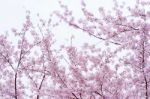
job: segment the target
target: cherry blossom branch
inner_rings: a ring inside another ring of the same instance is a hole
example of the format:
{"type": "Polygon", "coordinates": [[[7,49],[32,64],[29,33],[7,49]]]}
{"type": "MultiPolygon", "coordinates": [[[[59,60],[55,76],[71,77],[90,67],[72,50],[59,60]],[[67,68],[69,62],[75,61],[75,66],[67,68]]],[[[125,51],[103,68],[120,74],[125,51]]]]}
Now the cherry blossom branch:
{"type": "MultiPolygon", "coordinates": [[[[145,41],[143,39],[142,46],[142,72],[144,77],[145,89],[145,95],[146,99],[148,99],[148,83],[144,69],[145,67],[145,41]]],[[[144,34],[144,36],[145,36],[145,35],[144,34]]]]}
{"type": "MultiPolygon", "coordinates": [[[[145,66],[145,60],[146,62],[145,57],[145,49],[146,51],[145,46],[146,35],[145,32],[146,34],[145,28],[145,24],[143,29],[142,33],[143,31],[142,38],[142,54],[141,52],[142,56],[142,72],[144,77],[145,89],[145,99],[148,99],[149,95],[148,97],[148,83],[146,75],[144,70],[145,66]]],[[[146,16],[144,16],[144,22],[146,22],[146,16]]]]}
{"type": "Polygon", "coordinates": [[[82,99],[82,94],[80,92],[79,96],[80,94],[80,99],[82,99]]]}
{"type": "MultiPolygon", "coordinates": [[[[42,85],[46,76],[45,73],[42,78],[42,80],[38,89],[38,91],[40,91],[42,87],[42,85]]],[[[37,99],[39,99],[40,95],[39,97],[39,93],[37,96],[37,99]]]]}
{"type": "Polygon", "coordinates": [[[19,99],[16,97],[18,96],[17,91],[17,71],[15,74],[15,99],[19,99]]]}
{"type": "MultiPolygon", "coordinates": [[[[5,55],[2,54],[4,53],[0,53],[2,56],[4,58],[14,71],[15,71],[14,66],[13,68],[12,62],[11,64],[9,58],[8,53],[5,57],[5,55]]],[[[1,43],[5,50],[6,50],[6,48],[4,42],[2,41],[1,43]]]]}
{"type": "Polygon", "coordinates": [[[6,61],[15,72],[15,70],[13,66],[11,62],[10,64],[10,61],[6,56],[1,53],[0,54],[6,61]]]}
{"type": "Polygon", "coordinates": [[[103,96],[103,99],[104,99],[104,97],[104,96],[97,91],[95,91],[95,93],[101,96],[102,98],[103,96]]]}
{"type": "Polygon", "coordinates": [[[127,27],[133,30],[139,30],[139,28],[135,28],[135,27],[122,24],[114,24],[117,25],[127,27]]]}
{"type": "Polygon", "coordinates": [[[73,93],[72,94],[76,99],[80,99],[73,93]]]}
{"type": "Polygon", "coordinates": [[[24,31],[22,38],[21,49],[18,62],[17,67],[15,73],[15,83],[14,81],[15,85],[15,99],[19,99],[16,97],[18,96],[17,91],[17,81],[18,69],[21,63],[21,61],[23,57],[22,58],[23,52],[23,46],[25,34],[25,33],[24,31]]]}
{"type": "MultiPolygon", "coordinates": [[[[44,58],[44,54],[42,58],[43,60],[43,62],[44,74],[40,83],[38,90],[38,92],[40,91],[42,87],[44,80],[46,76],[45,71],[46,67],[45,69],[45,65],[44,62],[45,64],[44,58]]],[[[39,93],[38,93],[37,98],[38,99],[40,98],[39,93]]]]}
{"type": "Polygon", "coordinates": [[[107,41],[110,43],[112,43],[116,45],[122,45],[120,43],[112,42],[114,41],[109,41],[108,39],[100,37],[95,35],[89,31],[83,28],[82,28],[75,24],[71,23],[69,23],[69,25],[81,30],[88,33],[90,35],[100,40],[107,41]]]}
{"type": "Polygon", "coordinates": [[[116,42],[110,41],[108,39],[100,37],[95,35],[89,31],[83,28],[82,28],[76,24],[69,21],[61,15],[60,14],[56,12],[55,15],[56,13],[56,17],[57,16],[63,20],[65,22],[71,26],[78,29],[83,31],[89,34],[89,35],[94,37],[100,40],[107,41],[110,43],[117,45],[121,45],[121,44],[116,42]]]}
{"type": "Polygon", "coordinates": [[[22,58],[26,56],[25,55],[31,51],[35,46],[41,43],[41,41],[40,41],[36,43],[26,51],[23,53],[22,58]]]}

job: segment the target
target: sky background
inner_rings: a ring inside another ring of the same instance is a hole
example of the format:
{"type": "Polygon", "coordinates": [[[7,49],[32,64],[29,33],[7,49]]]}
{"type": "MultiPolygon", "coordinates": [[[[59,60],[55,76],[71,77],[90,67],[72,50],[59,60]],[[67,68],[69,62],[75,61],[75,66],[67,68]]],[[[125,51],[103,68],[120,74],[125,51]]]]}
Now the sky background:
{"type": "Polygon", "coordinates": [[[19,27],[23,23],[25,18],[26,10],[29,10],[33,13],[31,14],[41,13],[39,14],[45,16],[45,17],[49,15],[52,9],[56,9],[56,5],[54,1],[58,1],[56,0],[0,0],[0,13],[1,11],[0,16],[0,32],[2,32],[8,30],[13,27],[15,26],[19,27]]]}
{"type": "MultiPolygon", "coordinates": [[[[50,13],[54,10],[58,10],[59,8],[58,4],[58,0],[0,0],[0,32],[2,32],[8,30],[12,27],[15,26],[20,26],[23,22],[25,18],[25,14],[26,10],[30,10],[34,16],[35,15],[38,13],[42,16],[47,17],[48,17],[50,13]]],[[[85,0],[90,10],[92,10],[94,13],[98,6],[104,6],[106,10],[107,9],[111,9],[112,7],[112,0],[94,0],[94,3],[93,0],[85,0]]],[[[77,16],[80,16],[80,13],[78,13],[80,9],[77,8],[80,6],[80,0],[62,0],[62,2],[66,3],[71,9],[76,10],[73,12],[76,12],[77,16]]],[[[127,3],[132,5],[134,0],[126,0],[127,3]]],[[[118,1],[123,1],[121,0],[120,0],[118,1]]]]}
{"type": "MultiPolygon", "coordinates": [[[[0,0],[0,34],[4,34],[7,31],[11,30],[11,28],[17,28],[17,29],[21,28],[25,20],[26,11],[29,10],[31,11],[31,16],[33,19],[37,19],[36,18],[37,13],[39,13],[41,18],[48,19],[50,14],[54,11],[57,10],[61,10],[58,4],[58,1],[60,0],[0,0]]],[[[69,42],[68,41],[73,33],[77,39],[73,41],[75,42],[74,43],[79,45],[83,43],[80,43],[88,40],[87,39],[91,42],[96,43],[100,42],[96,40],[95,39],[90,37],[84,33],[80,33],[83,31],[72,29],[74,28],[67,28],[69,27],[65,24],[61,24],[55,31],[55,35],[57,38],[58,43],[71,43],[69,42]]],[[[96,15],[98,15],[97,11],[100,6],[104,7],[104,9],[108,9],[111,10],[113,6],[112,0],[94,0],[94,3],[93,0],[85,0],[86,3],[89,10],[93,12],[96,15]]],[[[81,14],[80,4],[80,0],[62,0],[63,3],[68,5],[69,9],[69,10],[73,10],[75,18],[80,18],[82,13],[81,14]]],[[[133,1],[136,1],[134,0],[125,0],[128,4],[133,5],[133,1]]],[[[121,1],[123,0],[118,0],[121,1]]],[[[56,20],[57,22],[57,17],[56,20]]]]}

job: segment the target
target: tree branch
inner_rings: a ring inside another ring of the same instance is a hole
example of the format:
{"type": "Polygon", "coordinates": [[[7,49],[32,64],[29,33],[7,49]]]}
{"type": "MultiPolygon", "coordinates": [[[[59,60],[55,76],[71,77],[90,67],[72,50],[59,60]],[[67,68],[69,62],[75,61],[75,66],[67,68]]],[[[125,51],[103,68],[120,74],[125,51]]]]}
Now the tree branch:
{"type": "Polygon", "coordinates": [[[104,38],[97,36],[83,28],[82,28],[75,24],[71,23],[68,22],[70,26],[72,26],[83,31],[88,33],[90,35],[100,40],[107,41],[110,43],[117,45],[121,45],[121,44],[116,42],[110,41],[105,38],[104,38]]]}
{"type": "Polygon", "coordinates": [[[17,93],[17,71],[15,74],[15,99],[19,99],[16,97],[18,96],[17,93]]]}
{"type": "Polygon", "coordinates": [[[110,43],[117,45],[121,45],[121,44],[116,42],[110,41],[108,39],[97,36],[87,30],[83,28],[82,28],[76,24],[68,21],[67,19],[58,13],[56,11],[55,15],[56,13],[56,16],[60,18],[65,22],[71,26],[81,30],[96,38],[100,40],[107,41],[110,43]]]}
{"type": "Polygon", "coordinates": [[[13,66],[10,62],[10,61],[6,56],[1,53],[0,52],[0,56],[1,54],[2,56],[10,66],[15,72],[15,70],[13,66]]]}
{"type": "Polygon", "coordinates": [[[76,99],[80,99],[73,93],[72,94],[76,99]]]}
{"type": "MultiPolygon", "coordinates": [[[[42,87],[42,85],[46,76],[45,73],[42,78],[42,80],[38,89],[38,91],[40,91],[42,87]]],[[[37,99],[39,99],[40,95],[39,97],[39,93],[37,96],[37,99]]]]}
{"type": "MultiPolygon", "coordinates": [[[[145,29],[145,25],[143,29],[142,42],[142,72],[144,77],[145,87],[145,99],[148,99],[149,95],[148,97],[148,83],[146,75],[144,70],[145,66],[145,44],[146,36],[145,32],[146,34],[145,29]]],[[[146,17],[145,15],[144,21],[146,22],[146,17]]]]}
{"type": "Polygon", "coordinates": [[[145,96],[146,98],[144,99],[148,99],[148,83],[145,72],[144,73],[145,61],[145,43],[143,39],[143,41],[142,44],[143,42],[142,47],[142,72],[144,77],[145,89],[145,96]]]}

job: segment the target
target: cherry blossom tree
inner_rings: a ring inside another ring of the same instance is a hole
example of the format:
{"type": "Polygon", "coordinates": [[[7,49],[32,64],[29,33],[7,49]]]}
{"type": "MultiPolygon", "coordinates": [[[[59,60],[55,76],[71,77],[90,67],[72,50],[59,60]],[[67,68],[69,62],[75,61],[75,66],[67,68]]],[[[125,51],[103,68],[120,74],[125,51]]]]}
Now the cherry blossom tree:
{"type": "Polygon", "coordinates": [[[65,12],[55,11],[50,18],[45,20],[40,17],[36,25],[32,20],[29,11],[26,17],[26,20],[21,30],[12,27],[12,30],[0,36],[0,98],[5,99],[149,99],[150,95],[150,72],[149,43],[150,31],[149,24],[150,11],[145,7],[149,6],[150,2],[146,1],[138,0],[135,2],[135,6],[129,7],[126,8],[125,4],[122,5],[114,0],[114,7],[112,11],[112,14],[107,12],[103,7],[98,8],[99,16],[94,15],[94,13],[89,11],[86,2],[81,1],[81,10],[84,17],[79,19],[73,16],[73,11],[69,10],[68,6],[59,1],[60,6],[65,12]],[[91,43],[87,40],[82,46],[72,45],[73,40],[79,38],[73,37],[70,38],[71,44],[69,45],[65,44],[61,45],[57,48],[55,47],[56,43],[55,38],[55,27],[61,25],[61,22],[65,22],[70,28],[81,30],[83,33],[87,33],[90,37],[100,41],[100,42],[104,42],[105,48],[104,50],[100,44],[100,46],[91,43]],[[52,22],[54,17],[58,17],[59,23],[52,22]],[[129,13],[123,13],[126,9],[129,13]]]}
{"type": "MultiPolygon", "coordinates": [[[[149,97],[150,91],[149,84],[150,80],[149,75],[150,77],[149,71],[150,73],[149,60],[149,39],[150,35],[149,31],[150,25],[149,21],[150,13],[149,9],[146,7],[148,7],[150,3],[148,0],[142,1],[144,0],[134,0],[136,1],[134,6],[130,7],[131,6],[125,6],[125,2],[124,1],[122,5],[115,0],[114,1],[114,7],[112,13],[108,13],[105,9],[101,7],[98,9],[99,13],[99,16],[94,15],[94,13],[89,11],[87,7],[86,2],[82,1],[81,0],[82,11],[85,18],[77,19],[73,16],[72,15],[73,12],[69,10],[69,8],[65,5],[63,5],[60,1],[60,5],[63,10],[64,8],[64,13],[62,13],[56,12],[56,15],[62,19],[65,22],[71,26],[77,29],[81,30],[90,35],[90,36],[100,40],[104,41],[109,44],[113,44],[117,45],[117,49],[115,50],[113,55],[117,56],[117,53],[124,53],[124,51],[129,51],[129,53],[123,57],[122,58],[118,58],[119,60],[119,64],[116,64],[116,73],[118,69],[123,67],[126,68],[123,73],[117,74],[116,75],[116,81],[111,83],[113,83],[116,91],[115,95],[116,94],[114,99],[117,99],[123,97],[134,99],[132,98],[139,99],[143,98],[148,99],[149,97]],[[125,77],[125,74],[127,74],[127,77],[125,77]],[[126,87],[131,86],[128,88],[126,87]]],[[[111,96],[107,94],[106,96],[111,96]]],[[[113,98],[113,96],[110,97],[113,98]]]]}
{"type": "MultiPolygon", "coordinates": [[[[147,8],[150,4],[148,0],[143,1],[141,0],[135,0],[135,5],[131,7],[132,6],[125,6],[125,2],[124,1],[121,5],[117,0],[113,0],[114,6],[112,13],[108,12],[103,7],[99,7],[98,12],[99,12],[99,16],[95,15],[95,13],[90,11],[87,6],[85,1],[81,0],[81,5],[84,18],[77,19],[73,16],[73,12],[69,9],[67,5],[65,5],[61,2],[60,1],[60,6],[63,10],[64,8],[64,13],[56,12],[54,13],[70,26],[76,29],[78,29],[86,33],[90,36],[100,40],[106,42],[106,47],[109,43],[109,45],[114,44],[118,46],[114,52],[114,53],[117,57],[117,53],[124,53],[124,51],[129,51],[129,53],[124,56],[125,57],[119,58],[119,62],[116,66],[116,73],[119,68],[125,68],[124,72],[120,73],[121,74],[116,74],[116,80],[112,85],[114,84],[115,90],[116,93],[112,93],[117,95],[114,99],[119,99],[122,97],[129,98],[134,99],[132,98],[139,99],[143,98],[147,99],[149,98],[150,90],[149,86],[150,81],[150,77],[149,54],[149,35],[150,37],[149,29],[150,31],[149,25],[150,27],[149,20],[149,14],[150,12],[148,8],[147,8]],[[128,84],[129,88],[127,88],[126,84],[128,84]],[[125,73],[126,75],[128,77],[125,77],[125,73]],[[119,86],[121,89],[118,89],[119,86]],[[120,86],[121,83],[121,87],[120,86]]],[[[113,96],[110,97],[113,98],[113,96]]],[[[106,95],[109,96],[111,95],[106,95]]]]}

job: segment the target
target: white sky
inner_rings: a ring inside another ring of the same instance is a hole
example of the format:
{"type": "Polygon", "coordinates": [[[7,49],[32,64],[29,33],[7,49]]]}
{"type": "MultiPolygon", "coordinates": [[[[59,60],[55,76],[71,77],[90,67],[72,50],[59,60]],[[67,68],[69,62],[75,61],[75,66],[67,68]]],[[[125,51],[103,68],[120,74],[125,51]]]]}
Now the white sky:
{"type": "Polygon", "coordinates": [[[55,3],[57,2],[53,2],[57,0],[0,0],[0,32],[2,32],[8,30],[13,27],[15,26],[16,27],[21,26],[24,21],[25,17],[25,12],[26,10],[30,10],[35,14],[39,12],[40,14],[44,16],[48,16],[48,15],[51,11],[51,10],[56,8],[55,3]]]}
{"type": "MultiPolygon", "coordinates": [[[[22,27],[22,23],[24,23],[26,12],[26,10],[30,10],[31,12],[32,18],[36,17],[37,12],[38,13],[44,18],[48,18],[50,13],[54,10],[58,10],[59,8],[58,4],[58,0],[0,0],[0,34],[2,34],[14,27],[18,29],[22,27]]],[[[61,39],[59,39],[59,42],[63,42],[65,40],[67,42],[65,38],[68,37],[66,38],[70,38],[71,34],[70,32],[72,32],[72,28],[70,29],[66,29],[66,27],[62,25],[60,30],[56,30],[56,36],[61,39]],[[62,31],[63,29],[63,33],[62,31]],[[63,36],[64,38],[62,38],[63,36]]],[[[71,8],[72,9],[76,10],[76,7],[80,5],[80,0],[73,0],[75,1],[70,0],[66,0],[65,3],[69,4],[71,8]]],[[[78,42],[75,43],[80,43],[80,42],[86,36],[77,35],[83,38],[79,38],[78,39],[78,42]]],[[[80,14],[76,11],[78,13],[76,13],[79,18],[80,14]]],[[[78,10],[80,10],[79,8],[78,10]]],[[[85,39],[87,39],[86,37],[85,39]]]]}
{"type": "MultiPolygon", "coordinates": [[[[58,4],[58,0],[0,0],[0,34],[6,33],[4,32],[14,27],[18,29],[21,27],[22,27],[22,22],[23,24],[25,20],[26,10],[30,10],[31,12],[31,18],[36,18],[37,13],[38,13],[44,18],[48,18],[51,13],[55,10],[59,10],[60,8],[58,4]]],[[[73,43],[78,45],[83,44],[80,42],[84,41],[83,42],[88,40],[91,42],[96,43],[100,41],[95,40],[95,39],[88,36],[84,33],[82,33],[82,31],[71,28],[67,28],[69,27],[65,24],[61,24],[61,26],[57,28],[59,29],[53,30],[55,31],[55,35],[58,39],[58,43],[67,43],[67,44],[71,43],[66,40],[69,39],[69,41],[72,34],[76,34],[75,37],[78,38],[74,40],[73,43]]],[[[87,4],[88,9],[94,13],[95,14],[97,14],[97,10],[99,6],[103,6],[106,9],[111,9],[113,4],[111,1],[113,0],[84,0],[87,4]]],[[[69,7],[69,9],[73,10],[76,19],[81,17],[80,0],[61,0],[63,3],[68,5],[69,7]]],[[[133,5],[133,1],[136,1],[134,0],[125,0],[126,2],[132,6],[133,5]]],[[[123,0],[119,0],[117,1],[121,1],[123,0]]]]}
{"type": "MultiPolygon", "coordinates": [[[[58,0],[0,0],[0,34],[2,34],[6,32],[4,31],[11,30],[14,26],[14,28],[18,28],[22,27],[22,23],[24,23],[26,12],[26,10],[30,10],[31,12],[32,18],[36,17],[37,13],[38,13],[44,18],[48,18],[51,12],[55,10],[59,10],[58,0]]],[[[58,43],[67,43],[69,42],[65,39],[68,38],[68,39],[70,38],[72,34],[76,34],[75,37],[77,37],[76,41],[73,42],[76,44],[81,44],[82,41],[88,40],[91,42],[97,43],[99,41],[93,40],[95,38],[90,38],[84,33],[80,33],[83,31],[72,29],[73,28],[68,28],[65,24],[61,24],[61,26],[57,29],[55,30],[55,34],[57,38],[58,36],[58,43]]],[[[97,14],[97,10],[99,6],[103,6],[106,9],[111,9],[113,4],[111,1],[113,0],[84,0],[87,4],[88,9],[94,13],[95,14],[97,14]]],[[[68,5],[69,7],[69,9],[73,10],[76,19],[81,17],[80,0],[61,0],[63,3],[68,5]]],[[[133,5],[133,1],[136,1],[134,0],[125,0],[126,2],[132,6],[133,5]]],[[[117,1],[121,1],[123,0],[119,0],[117,1]]]]}
{"type": "MultiPolygon", "coordinates": [[[[2,32],[10,29],[11,27],[16,26],[20,26],[22,23],[25,17],[25,11],[27,10],[31,10],[32,13],[37,14],[35,13],[40,13],[41,16],[47,17],[53,9],[58,9],[58,6],[57,1],[59,0],[0,0],[0,32],[2,32]]],[[[106,8],[110,8],[112,5],[112,4],[111,0],[94,0],[94,3],[93,0],[85,0],[89,6],[90,10],[94,10],[95,12],[95,8],[96,8],[101,5],[102,5],[106,8]]],[[[81,0],[62,0],[62,2],[64,2],[70,5],[71,9],[72,9],[76,10],[79,5],[79,1],[81,0]]],[[[129,2],[128,3],[132,4],[132,2],[130,2],[135,0],[125,0],[129,2]]]]}
{"type": "MultiPolygon", "coordinates": [[[[35,13],[40,13],[40,15],[47,17],[51,12],[53,9],[57,10],[58,8],[57,1],[59,0],[0,0],[0,32],[2,32],[10,29],[11,27],[16,26],[20,26],[20,25],[23,21],[25,17],[25,12],[26,10],[30,10],[32,13],[37,14],[35,13]]],[[[71,8],[77,9],[75,8],[79,6],[79,1],[81,0],[64,0],[63,2],[66,1],[64,2],[68,4],[72,7],[71,8]]],[[[97,2],[88,2],[92,5],[91,6],[92,9],[99,5],[97,2]]],[[[110,5],[110,1],[109,3],[105,2],[109,0],[101,0],[103,2],[100,4],[104,4],[104,2],[107,7],[110,5]]],[[[95,0],[98,1],[99,1],[99,0],[95,0]]]]}

